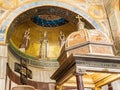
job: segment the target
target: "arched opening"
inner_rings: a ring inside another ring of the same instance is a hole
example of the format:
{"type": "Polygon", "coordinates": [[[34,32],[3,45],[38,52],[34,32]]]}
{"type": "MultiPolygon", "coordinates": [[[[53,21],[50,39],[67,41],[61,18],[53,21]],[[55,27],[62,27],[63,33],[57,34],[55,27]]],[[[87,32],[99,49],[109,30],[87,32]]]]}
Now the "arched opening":
{"type": "MultiPolygon", "coordinates": [[[[8,30],[7,38],[8,42],[10,39],[10,45],[14,47],[16,47],[16,49],[19,49],[20,44],[21,44],[24,33],[27,29],[30,29],[30,41],[29,48],[24,52],[28,55],[24,55],[30,57],[31,57],[35,59],[39,59],[40,49],[40,41],[43,37],[43,33],[47,31],[48,45],[49,43],[48,48],[47,54],[48,52],[48,58],[49,60],[53,59],[57,59],[57,58],[59,55],[60,46],[59,45],[59,32],[62,31],[65,36],[66,40],[68,36],[71,32],[77,31],[77,27],[76,25],[78,21],[76,17],[77,15],[78,14],[74,12],[64,8],[53,6],[41,6],[43,7],[38,7],[30,9],[25,12],[22,13],[15,18],[11,24],[8,30]],[[55,51],[57,50],[58,52],[55,51]]],[[[81,16],[82,18],[82,20],[85,24],[85,28],[90,29],[94,29],[94,26],[89,23],[85,18],[81,16]]]]}

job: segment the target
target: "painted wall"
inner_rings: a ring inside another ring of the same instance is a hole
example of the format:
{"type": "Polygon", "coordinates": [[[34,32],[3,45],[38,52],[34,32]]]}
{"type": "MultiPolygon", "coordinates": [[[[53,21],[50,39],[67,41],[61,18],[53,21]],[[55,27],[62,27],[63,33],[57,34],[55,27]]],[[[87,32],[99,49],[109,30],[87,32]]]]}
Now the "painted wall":
{"type": "Polygon", "coordinates": [[[109,23],[110,23],[110,30],[112,35],[113,41],[114,39],[114,44],[116,48],[116,55],[120,55],[120,26],[119,28],[120,22],[120,11],[119,6],[120,8],[119,1],[120,0],[108,0],[108,2],[104,2],[104,4],[106,11],[109,23]]]}

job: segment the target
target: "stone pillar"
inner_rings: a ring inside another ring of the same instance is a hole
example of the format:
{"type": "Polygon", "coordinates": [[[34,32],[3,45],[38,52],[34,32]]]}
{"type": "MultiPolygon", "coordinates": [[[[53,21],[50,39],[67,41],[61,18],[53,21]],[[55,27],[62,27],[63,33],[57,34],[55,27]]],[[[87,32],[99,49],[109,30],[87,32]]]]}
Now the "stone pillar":
{"type": "Polygon", "coordinates": [[[77,90],[84,90],[84,87],[82,78],[82,74],[76,74],[76,78],[77,86],[77,90]]]}
{"type": "Polygon", "coordinates": [[[77,90],[84,90],[84,86],[82,77],[86,72],[86,70],[76,67],[76,73],[75,73],[77,85],[77,90]]]}
{"type": "Polygon", "coordinates": [[[8,51],[7,46],[9,45],[0,45],[0,90],[5,90],[5,86],[6,72],[6,65],[8,58],[8,51]]]}
{"type": "Polygon", "coordinates": [[[113,88],[110,82],[108,85],[108,90],[113,90],[113,88]]]}

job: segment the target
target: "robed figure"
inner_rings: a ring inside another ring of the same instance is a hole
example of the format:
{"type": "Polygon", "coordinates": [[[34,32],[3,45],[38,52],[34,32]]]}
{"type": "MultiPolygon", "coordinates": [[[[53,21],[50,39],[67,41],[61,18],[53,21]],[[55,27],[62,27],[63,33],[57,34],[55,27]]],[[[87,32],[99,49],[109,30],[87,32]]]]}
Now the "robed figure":
{"type": "Polygon", "coordinates": [[[21,51],[27,50],[29,46],[30,40],[30,27],[29,29],[25,31],[23,36],[22,41],[19,47],[21,51]]]}
{"type": "Polygon", "coordinates": [[[40,59],[46,59],[48,56],[48,43],[47,32],[45,31],[43,35],[43,37],[40,41],[40,48],[39,55],[40,59]]]}
{"type": "Polygon", "coordinates": [[[65,36],[63,32],[61,31],[60,30],[58,39],[59,41],[59,46],[62,47],[64,45],[65,41],[65,36]]]}

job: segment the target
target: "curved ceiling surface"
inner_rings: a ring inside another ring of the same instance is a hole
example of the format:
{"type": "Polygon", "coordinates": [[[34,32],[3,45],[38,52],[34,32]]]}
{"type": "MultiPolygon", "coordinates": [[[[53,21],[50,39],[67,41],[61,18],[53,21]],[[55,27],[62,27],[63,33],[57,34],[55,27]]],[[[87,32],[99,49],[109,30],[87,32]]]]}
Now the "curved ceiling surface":
{"type": "Polygon", "coordinates": [[[60,17],[55,15],[36,15],[38,16],[34,16],[31,20],[36,24],[44,27],[54,27],[61,26],[69,22],[63,18],[60,17]]]}
{"type": "MultiPolygon", "coordinates": [[[[62,21],[60,18],[60,23],[58,23],[59,25],[57,26],[61,25],[65,25],[63,24],[67,22],[66,21],[70,22],[76,25],[78,21],[76,18],[77,14],[71,11],[60,7],[50,6],[43,6],[41,7],[33,8],[29,10],[26,10],[28,11],[22,13],[17,17],[16,17],[12,23],[9,28],[7,37],[9,41],[9,39],[11,34],[14,29],[17,25],[26,21],[26,20],[34,18],[36,16],[40,16],[38,15],[43,16],[45,15],[52,16],[54,15],[62,18],[62,21]]],[[[85,27],[88,28],[94,28],[88,21],[83,18],[82,17],[82,21],[86,22],[85,23],[85,27]]],[[[48,24],[48,22],[46,26],[50,26],[48,24]]],[[[42,20],[46,18],[41,18],[42,20]]],[[[50,20],[45,20],[48,21],[50,20]]],[[[58,20],[59,22],[59,19],[58,20]]]]}

